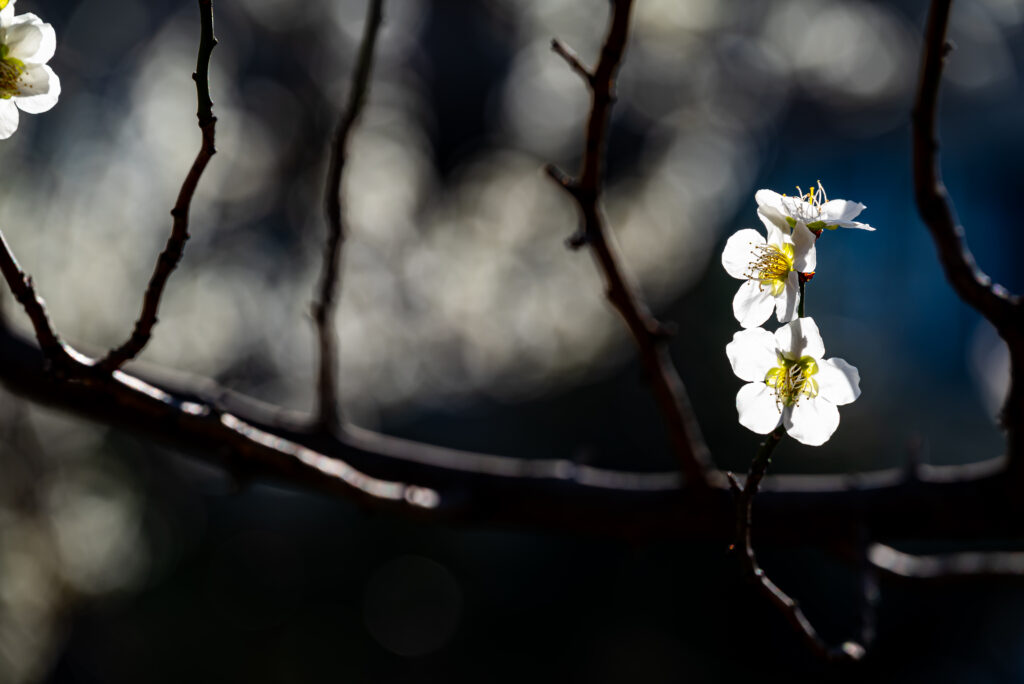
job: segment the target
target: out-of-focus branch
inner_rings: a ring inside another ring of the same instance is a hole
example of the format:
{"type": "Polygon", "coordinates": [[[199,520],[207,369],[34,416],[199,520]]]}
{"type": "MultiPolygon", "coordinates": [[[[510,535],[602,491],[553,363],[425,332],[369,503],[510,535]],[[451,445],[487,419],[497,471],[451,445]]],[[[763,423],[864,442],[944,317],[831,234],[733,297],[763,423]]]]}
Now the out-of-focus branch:
{"type": "Polygon", "coordinates": [[[216,150],[215,145],[215,124],[209,87],[209,66],[212,50],[218,44],[214,34],[212,0],[198,0],[201,24],[196,71],[191,75],[196,84],[198,124],[202,135],[201,145],[193,164],[183,182],[171,214],[173,220],[171,233],[165,246],[158,258],[146,290],[140,315],[128,340],[120,346],[112,350],[95,366],[99,369],[108,372],[115,370],[139,354],[147,345],[156,324],[160,301],[167,282],[180,260],[189,237],[188,228],[190,206],[201,176],[216,150]]]}
{"type": "Polygon", "coordinates": [[[22,305],[32,324],[41,350],[48,362],[60,364],[68,359],[68,355],[62,342],[50,324],[44,301],[36,294],[31,277],[22,272],[1,231],[0,234],[0,270],[16,300],[22,305]]]}
{"type": "Polygon", "coordinates": [[[820,658],[834,662],[859,660],[865,655],[865,649],[861,644],[849,641],[836,648],[831,647],[822,639],[796,602],[774,583],[758,564],[752,543],[751,531],[752,517],[752,504],[755,496],[771,462],[772,453],[786,432],[781,426],[766,436],[751,464],[745,483],[741,486],[733,476],[729,475],[730,486],[736,498],[736,528],[735,539],[729,550],[737,554],[744,573],[762,595],[778,609],[810,649],[820,658]]]}
{"type": "Polygon", "coordinates": [[[607,297],[626,323],[637,345],[657,402],[668,428],[671,442],[682,471],[695,491],[706,489],[717,474],[711,471],[709,454],[682,383],[669,354],[665,327],[654,318],[620,265],[600,211],[601,181],[609,117],[614,99],[614,80],[627,43],[632,0],[614,0],[611,13],[610,26],[596,67],[591,73],[579,60],[573,52],[556,40],[552,44],[554,50],[565,59],[572,69],[583,77],[591,92],[591,107],[586,129],[584,153],[578,180],[551,165],[546,166],[547,173],[576,200],[581,218],[580,230],[569,239],[568,244],[575,248],[588,244],[605,280],[607,297]]]}
{"type": "MultiPolygon", "coordinates": [[[[55,375],[38,346],[0,323],[0,383],[23,398],[182,449],[231,472],[356,501],[370,509],[391,511],[424,519],[581,533],[634,540],[659,538],[729,541],[735,530],[735,502],[727,487],[712,486],[702,497],[688,496],[677,473],[636,473],[594,468],[567,459],[531,459],[459,451],[349,428],[340,437],[309,430],[308,416],[291,414],[236,394],[210,380],[149,369],[145,377],[120,371],[97,379],[84,357],[72,351],[69,370],[55,375]],[[404,492],[417,500],[437,503],[431,507],[409,504],[404,492]],[[395,498],[376,496],[364,490],[398,493],[395,498]]],[[[757,538],[764,543],[812,543],[855,535],[862,525],[866,536],[876,540],[1024,538],[1024,517],[1014,507],[1000,458],[965,466],[922,467],[920,479],[907,480],[900,469],[850,475],[765,477],[754,505],[758,521],[757,538]]]]}
{"type": "Polygon", "coordinates": [[[337,391],[337,344],[334,327],[334,310],[340,287],[340,265],[345,234],[343,215],[340,196],[342,176],[351,132],[364,106],[368,93],[376,40],[382,21],[383,0],[368,0],[367,16],[347,100],[333,137],[324,195],[324,205],[328,231],[324,252],[319,296],[311,308],[318,335],[319,372],[317,376],[318,400],[316,421],[320,428],[335,435],[340,431],[341,419],[337,391]]]}
{"type": "Polygon", "coordinates": [[[909,554],[883,544],[873,544],[869,550],[868,557],[872,565],[891,576],[907,579],[942,581],[1003,578],[1024,579],[1024,552],[1001,551],[997,552],[970,552],[928,555],[909,554]]]}
{"type": "Polygon", "coordinates": [[[954,208],[942,181],[939,165],[939,145],[936,128],[938,94],[944,60],[951,47],[945,43],[951,0],[933,0],[924,36],[920,81],[912,117],[913,127],[913,159],[916,203],[923,220],[932,234],[944,272],[957,294],[999,328],[1013,315],[1016,300],[978,268],[965,242],[963,227],[956,221],[954,208]]]}
{"type": "Polygon", "coordinates": [[[915,196],[919,211],[934,240],[945,275],[958,295],[991,322],[1009,346],[1011,361],[1011,379],[1010,390],[1002,412],[1002,424],[1007,431],[1009,466],[1018,479],[1024,479],[1024,306],[1019,296],[1011,295],[979,269],[966,245],[963,228],[956,220],[954,208],[941,179],[937,125],[938,96],[944,60],[952,47],[945,41],[952,0],[932,0],[923,42],[920,79],[912,117],[913,133],[913,159],[915,196]]]}

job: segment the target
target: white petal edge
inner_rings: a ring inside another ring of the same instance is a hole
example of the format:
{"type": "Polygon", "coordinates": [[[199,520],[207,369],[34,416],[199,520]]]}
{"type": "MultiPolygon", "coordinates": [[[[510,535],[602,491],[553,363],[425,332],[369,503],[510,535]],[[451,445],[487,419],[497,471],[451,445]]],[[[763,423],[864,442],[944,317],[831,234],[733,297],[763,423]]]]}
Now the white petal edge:
{"type": "Polygon", "coordinates": [[[5,29],[3,37],[4,44],[9,48],[9,56],[24,62],[29,62],[31,56],[38,52],[43,40],[42,32],[39,26],[30,22],[16,21],[5,29]]]}
{"type": "Polygon", "coordinates": [[[803,221],[798,221],[792,232],[792,236],[794,247],[794,268],[801,273],[810,273],[815,271],[816,267],[816,236],[807,227],[803,221]]]}
{"type": "Polygon", "coordinates": [[[776,428],[782,419],[776,400],[775,395],[763,382],[752,382],[743,386],[739,391],[736,398],[736,405],[740,424],[753,432],[760,434],[767,434],[776,428]]]}
{"type": "Polygon", "coordinates": [[[7,139],[17,130],[19,121],[19,112],[13,100],[9,99],[0,99],[0,139],[7,139]]]}
{"type": "MultiPolygon", "coordinates": [[[[31,12],[15,15],[7,26],[11,26],[23,24],[35,24],[39,25],[43,23],[41,18],[35,14],[31,12]]],[[[9,4],[13,5],[14,1],[9,4]]]]}
{"type": "Polygon", "coordinates": [[[778,329],[775,334],[777,346],[780,351],[792,359],[797,359],[803,356],[809,356],[817,360],[823,358],[825,351],[824,344],[818,328],[812,317],[804,317],[795,319],[778,329]]]}
{"type": "Polygon", "coordinates": [[[791,229],[784,214],[777,208],[769,206],[762,206],[758,208],[757,213],[759,218],[768,231],[770,236],[772,232],[789,233],[791,229]]]}
{"type": "Polygon", "coordinates": [[[15,15],[15,10],[14,8],[16,0],[10,0],[8,5],[0,11],[0,27],[4,27],[10,25],[15,15]]]}
{"type": "Polygon", "coordinates": [[[51,24],[47,23],[43,23],[38,19],[38,23],[32,24],[37,27],[41,33],[40,42],[33,53],[20,58],[23,62],[35,64],[44,64],[50,60],[54,55],[56,50],[56,38],[55,31],[51,24]]]}
{"type": "Polygon", "coordinates": [[[835,199],[824,203],[821,207],[821,219],[830,224],[845,222],[850,222],[866,208],[864,204],[847,200],[835,199]]]}
{"type": "Polygon", "coordinates": [[[57,102],[61,93],[61,84],[59,78],[49,66],[41,65],[32,68],[28,71],[41,70],[45,72],[48,80],[48,91],[42,94],[27,96],[17,96],[15,100],[18,108],[27,113],[38,114],[50,110],[57,102]]]}
{"type": "Polygon", "coordinates": [[[809,446],[820,446],[828,441],[839,425],[840,419],[838,407],[820,396],[813,398],[803,397],[798,404],[792,407],[787,407],[783,414],[783,424],[788,434],[799,442],[809,446]]]}
{"type": "Polygon", "coordinates": [[[729,360],[733,371],[740,379],[750,382],[763,382],[768,371],[778,364],[774,335],[763,328],[757,327],[736,332],[731,342],[726,345],[726,354],[729,360]]]}
{"type": "Polygon", "coordinates": [[[835,224],[841,227],[859,229],[869,231],[875,231],[876,229],[868,224],[854,221],[840,221],[835,224]]]}
{"type": "Polygon", "coordinates": [[[767,287],[762,288],[758,281],[748,280],[741,285],[733,300],[733,313],[742,328],[750,328],[760,326],[771,316],[774,306],[774,298],[767,287]]]}
{"type": "Polygon", "coordinates": [[[784,213],[783,210],[782,195],[769,189],[760,189],[755,192],[755,200],[760,208],[767,207],[774,209],[780,213],[784,213]]]}
{"type": "Polygon", "coordinates": [[[818,372],[813,376],[819,387],[819,395],[838,406],[851,403],[859,397],[861,392],[859,386],[860,378],[858,369],[841,358],[832,358],[821,361],[818,365],[818,372]]]}
{"type": "Polygon", "coordinates": [[[786,283],[782,294],[775,298],[776,318],[781,323],[785,323],[791,321],[796,317],[797,307],[799,300],[799,277],[797,271],[792,271],[788,274],[786,283]]]}
{"type": "Polygon", "coordinates": [[[734,278],[741,279],[747,279],[751,261],[755,258],[754,250],[756,246],[765,244],[765,239],[757,230],[746,228],[735,232],[727,241],[722,253],[722,264],[728,274],[734,278]]]}

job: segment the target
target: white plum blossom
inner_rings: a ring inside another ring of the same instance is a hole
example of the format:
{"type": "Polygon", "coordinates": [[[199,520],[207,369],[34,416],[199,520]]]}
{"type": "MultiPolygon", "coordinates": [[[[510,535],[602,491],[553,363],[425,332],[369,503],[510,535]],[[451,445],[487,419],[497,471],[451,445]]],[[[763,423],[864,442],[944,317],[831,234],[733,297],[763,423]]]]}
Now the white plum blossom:
{"type": "Polygon", "coordinates": [[[823,359],[825,348],[817,326],[811,317],[803,317],[782,326],[773,334],[761,328],[738,331],[725,349],[734,372],[739,378],[748,382],[738,392],[736,402],[740,424],[756,433],[769,434],[781,423],[788,434],[801,443],[813,446],[823,445],[839,426],[838,406],[851,403],[860,396],[859,373],[855,367],[838,358],[823,359]]]}
{"type": "Polygon", "coordinates": [[[794,318],[799,300],[799,273],[813,273],[816,267],[815,236],[801,220],[795,224],[792,234],[766,222],[767,237],[762,237],[758,231],[748,228],[739,230],[728,239],[722,254],[722,263],[727,273],[734,278],[744,280],[733,300],[734,315],[742,327],[749,328],[761,325],[770,317],[773,307],[780,322],[787,322],[794,318]]]}
{"type": "Polygon", "coordinates": [[[0,139],[7,139],[16,131],[19,121],[19,110],[31,114],[42,113],[52,108],[58,100],[61,90],[59,78],[46,63],[54,54],[56,46],[55,32],[52,26],[31,13],[15,15],[14,8],[16,0],[0,0],[0,139]]]}
{"type": "Polygon", "coordinates": [[[872,231],[876,229],[867,224],[852,220],[867,207],[861,203],[839,199],[829,200],[819,180],[816,188],[812,186],[806,194],[797,186],[798,196],[783,195],[767,189],[758,190],[755,194],[759,216],[766,226],[773,225],[784,231],[790,230],[800,221],[804,222],[812,232],[819,233],[824,229],[834,230],[838,227],[854,228],[872,231]]]}

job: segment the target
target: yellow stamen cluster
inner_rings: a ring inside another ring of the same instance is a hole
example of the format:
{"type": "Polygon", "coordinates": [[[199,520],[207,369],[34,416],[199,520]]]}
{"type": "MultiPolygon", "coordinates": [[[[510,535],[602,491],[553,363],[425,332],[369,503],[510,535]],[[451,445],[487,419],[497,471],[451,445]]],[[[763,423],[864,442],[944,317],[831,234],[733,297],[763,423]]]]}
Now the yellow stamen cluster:
{"type": "Polygon", "coordinates": [[[0,99],[9,99],[12,95],[17,95],[20,91],[18,84],[18,80],[25,71],[25,67],[24,63],[17,59],[12,57],[7,57],[8,49],[6,45],[0,45],[0,99]]]}
{"type": "Polygon", "coordinates": [[[766,286],[770,287],[773,296],[779,296],[784,290],[788,275],[793,269],[794,249],[792,244],[784,244],[780,246],[768,244],[753,245],[753,259],[748,263],[747,279],[758,281],[762,291],[766,286]]]}
{"type": "Polygon", "coordinates": [[[802,397],[814,398],[818,393],[818,382],[811,377],[816,374],[818,370],[817,362],[810,356],[804,356],[795,360],[779,355],[779,366],[770,369],[765,376],[765,383],[776,393],[776,404],[780,411],[784,407],[797,405],[802,397]]]}

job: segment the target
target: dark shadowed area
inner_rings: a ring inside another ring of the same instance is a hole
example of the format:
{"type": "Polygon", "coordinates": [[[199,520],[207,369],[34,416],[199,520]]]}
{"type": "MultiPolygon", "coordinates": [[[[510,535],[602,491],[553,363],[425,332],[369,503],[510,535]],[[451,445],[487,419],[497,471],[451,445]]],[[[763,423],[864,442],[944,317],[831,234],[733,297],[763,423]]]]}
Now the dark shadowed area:
{"type": "MultiPolygon", "coordinates": [[[[627,682],[734,681],[1008,682],[1024,680],[1024,581],[913,582],[883,576],[875,644],[856,669],[828,668],[806,651],[784,620],[745,584],[724,542],[617,539],[547,529],[426,523],[233,473],[141,438],[30,404],[0,388],[0,682],[110,684],[149,682],[627,682]]],[[[823,448],[781,443],[772,473],[859,473],[908,463],[957,464],[986,460],[1004,449],[995,418],[1008,385],[1009,355],[993,329],[954,295],[914,205],[909,122],[927,3],[856,0],[637,0],[608,145],[605,209],[625,264],[660,317],[677,325],[671,348],[717,467],[745,472],[760,439],[736,422],[737,380],[723,350],[737,328],[730,305],[737,285],[720,267],[721,247],[739,227],[760,227],[753,192],[762,187],[792,193],[821,181],[831,196],[862,202],[874,231],[828,230],[818,242],[818,272],[807,288],[807,313],[818,321],[828,353],[858,366],[863,395],[841,411],[840,428],[823,448]]],[[[593,64],[605,35],[608,3],[603,0],[387,0],[368,103],[351,141],[341,197],[349,228],[337,321],[341,404],[347,420],[385,433],[430,443],[526,459],[565,458],[586,465],[654,473],[677,468],[628,333],[607,302],[591,257],[563,246],[578,224],[574,205],[540,170],[546,162],[577,168],[589,98],[581,81],[549,47],[555,35],[593,64]]],[[[217,38],[210,75],[219,147],[194,197],[185,259],[170,280],[152,342],[129,369],[165,368],[215,379],[226,387],[297,411],[315,408],[316,342],[310,313],[326,233],[321,197],[331,135],[345,99],[367,7],[362,0],[214,0],[217,38]]],[[[193,0],[16,1],[56,27],[62,96],[51,113],[23,117],[16,135],[0,143],[0,226],[66,340],[97,356],[129,333],[154,261],[170,230],[169,211],[199,144],[193,81],[200,18],[193,0]]],[[[940,111],[944,177],[979,265],[1012,292],[1024,291],[1024,238],[1016,211],[1024,165],[1024,6],[1017,0],[957,2],[940,111]]],[[[833,644],[860,630],[859,567],[820,546],[759,545],[759,561],[833,644]]],[[[886,541],[903,550],[933,554],[965,546],[899,538],[886,541]]],[[[28,321],[5,288],[0,303],[12,325],[28,332],[28,321]]]]}

